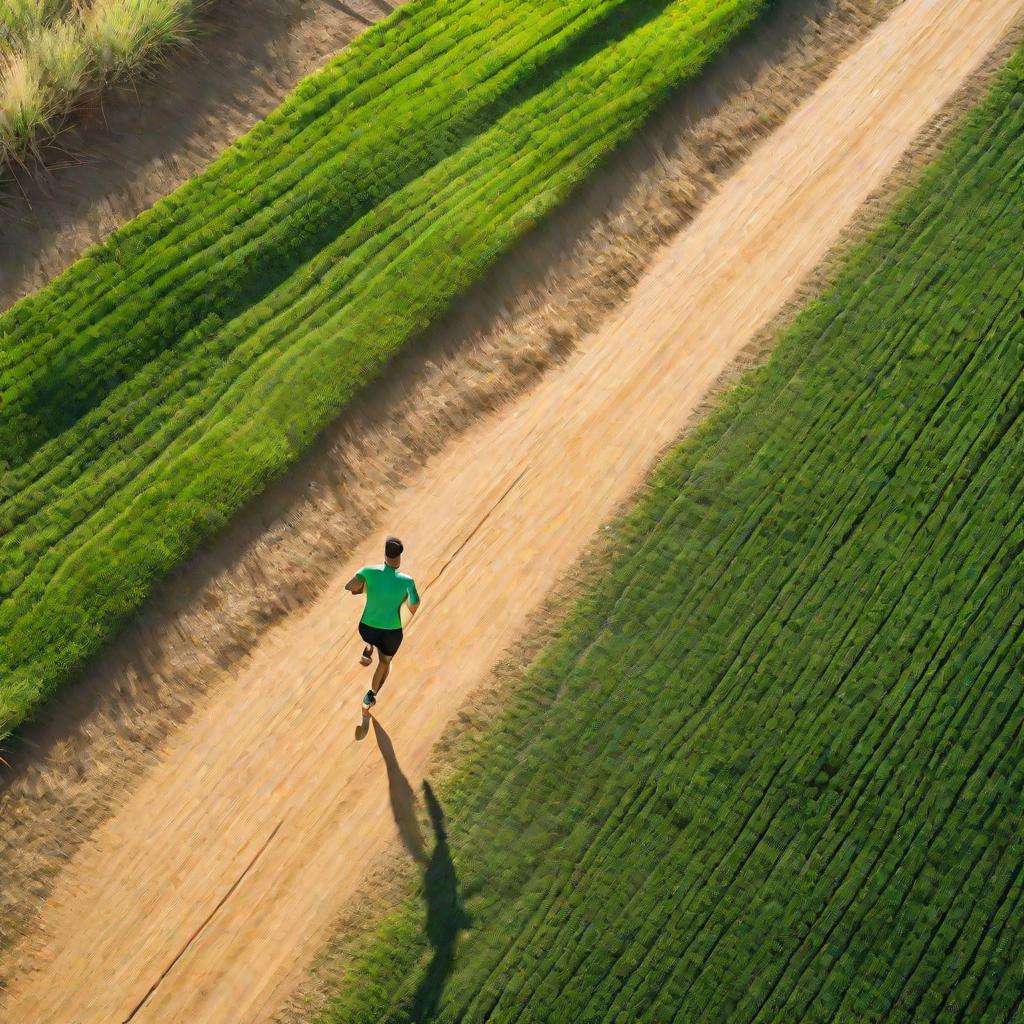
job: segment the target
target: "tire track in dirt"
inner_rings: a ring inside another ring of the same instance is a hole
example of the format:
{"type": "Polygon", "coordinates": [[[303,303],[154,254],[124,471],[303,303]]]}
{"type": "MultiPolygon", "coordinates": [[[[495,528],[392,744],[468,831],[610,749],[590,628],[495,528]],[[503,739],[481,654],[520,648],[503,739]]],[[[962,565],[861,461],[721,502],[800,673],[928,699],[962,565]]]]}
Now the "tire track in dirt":
{"type": "MultiPolygon", "coordinates": [[[[712,199],[691,227],[665,250],[620,312],[520,401],[476,427],[413,476],[389,517],[389,528],[405,536],[411,572],[431,585],[378,711],[408,775],[420,772],[441,729],[511,641],[548,588],[566,571],[608,515],[642,480],[653,458],[675,438],[712,383],[761,326],[775,316],[924,126],[1024,10],[1024,0],[906,0],[712,199]],[[498,501],[517,478],[511,500],[498,501]]],[[[123,1019],[140,1005],[135,1021],[264,1021],[273,1013],[394,830],[379,750],[351,736],[366,678],[355,664],[357,603],[343,593],[343,572],[307,611],[270,633],[232,684],[222,687],[161,752],[161,763],[62,874],[42,915],[42,937],[26,955],[35,961],[11,987],[10,1020],[104,1022],[123,1019]],[[280,819],[285,822],[260,857],[253,858],[280,819]],[[251,862],[244,884],[224,897],[251,862]]],[[[379,536],[352,560],[378,561],[379,536]]]]}

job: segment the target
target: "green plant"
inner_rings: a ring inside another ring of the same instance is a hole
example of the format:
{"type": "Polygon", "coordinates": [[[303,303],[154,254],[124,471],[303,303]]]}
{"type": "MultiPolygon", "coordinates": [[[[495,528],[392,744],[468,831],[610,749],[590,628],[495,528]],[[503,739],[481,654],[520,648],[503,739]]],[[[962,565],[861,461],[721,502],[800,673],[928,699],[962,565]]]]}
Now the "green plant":
{"type": "Polygon", "coordinates": [[[95,0],[83,18],[82,25],[87,41],[94,51],[98,68],[105,74],[122,75],[136,70],[162,49],[183,44],[187,39],[195,4],[189,0],[95,0]]]}

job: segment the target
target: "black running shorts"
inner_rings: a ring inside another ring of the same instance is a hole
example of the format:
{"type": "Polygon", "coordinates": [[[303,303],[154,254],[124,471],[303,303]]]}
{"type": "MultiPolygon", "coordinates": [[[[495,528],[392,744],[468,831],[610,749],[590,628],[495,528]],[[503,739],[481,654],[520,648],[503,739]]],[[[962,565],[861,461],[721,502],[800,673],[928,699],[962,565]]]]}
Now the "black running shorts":
{"type": "Polygon", "coordinates": [[[359,634],[365,642],[378,649],[380,653],[387,657],[393,657],[397,652],[403,640],[403,632],[402,628],[394,629],[382,629],[359,622],[359,634]]]}

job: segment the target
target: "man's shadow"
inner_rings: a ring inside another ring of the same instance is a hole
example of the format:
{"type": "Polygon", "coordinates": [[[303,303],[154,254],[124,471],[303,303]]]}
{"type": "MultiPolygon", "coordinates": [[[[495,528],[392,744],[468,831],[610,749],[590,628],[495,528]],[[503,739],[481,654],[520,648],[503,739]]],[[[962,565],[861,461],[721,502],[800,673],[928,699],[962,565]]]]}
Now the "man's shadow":
{"type": "Polygon", "coordinates": [[[411,1021],[428,1022],[437,1010],[445,985],[454,965],[458,933],[472,924],[463,908],[458,889],[458,882],[448,843],[443,809],[428,781],[422,781],[423,793],[434,841],[433,851],[428,856],[418,817],[416,794],[401,769],[390,737],[377,720],[372,718],[374,733],[386,765],[392,810],[403,846],[424,870],[424,898],[426,906],[426,934],[433,951],[432,958],[415,992],[411,1009],[411,1021]]]}

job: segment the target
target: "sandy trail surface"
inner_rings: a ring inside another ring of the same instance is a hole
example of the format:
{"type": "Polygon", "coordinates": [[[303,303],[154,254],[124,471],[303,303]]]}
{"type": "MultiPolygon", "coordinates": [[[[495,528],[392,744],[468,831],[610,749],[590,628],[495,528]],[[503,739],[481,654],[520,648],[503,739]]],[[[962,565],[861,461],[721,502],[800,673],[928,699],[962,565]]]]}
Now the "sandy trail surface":
{"type": "MultiPolygon", "coordinates": [[[[907,0],[749,160],[651,267],[625,306],[533,391],[468,433],[411,478],[388,523],[403,536],[424,600],[377,710],[407,777],[418,778],[443,727],[516,636],[526,618],[614,510],[640,484],[657,454],[679,434],[708,388],[758,329],[776,315],[909,145],[1024,10],[1024,0],[907,0]]],[[[108,1024],[129,1021],[239,1023],[269,1020],[321,944],[337,914],[373,867],[375,854],[395,837],[385,766],[373,736],[354,738],[368,672],[358,667],[357,602],[343,591],[347,571],[305,612],[272,631],[231,685],[221,686],[161,752],[161,763],[79,853],[58,880],[11,990],[6,1020],[55,1024],[108,1024]]],[[[352,563],[378,562],[382,538],[374,537],[352,563]]]]}

